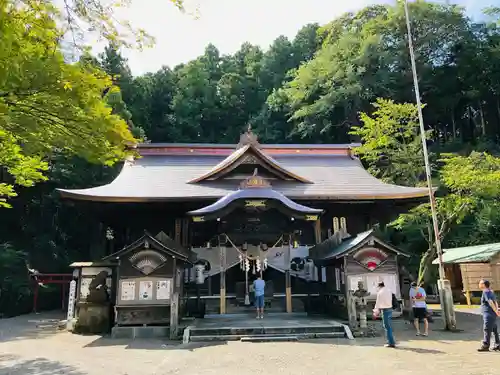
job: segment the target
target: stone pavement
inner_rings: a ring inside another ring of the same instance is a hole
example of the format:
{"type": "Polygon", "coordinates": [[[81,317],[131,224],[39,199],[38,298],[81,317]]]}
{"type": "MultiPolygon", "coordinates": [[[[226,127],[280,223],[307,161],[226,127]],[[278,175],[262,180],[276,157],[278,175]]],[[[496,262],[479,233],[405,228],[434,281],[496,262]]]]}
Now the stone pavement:
{"type": "Polygon", "coordinates": [[[458,313],[458,325],[465,332],[451,333],[439,331],[440,320],[430,325],[434,330],[429,338],[416,338],[411,326],[401,321],[394,322],[399,347],[395,349],[384,348],[382,338],[347,340],[320,340],[283,343],[244,343],[238,342],[182,345],[156,340],[119,341],[95,336],[81,336],[46,328],[37,328],[37,321],[52,317],[48,314],[24,316],[11,319],[0,320],[0,375],[214,375],[235,374],[239,375],[260,374],[284,375],[297,374],[373,375],[420,374],[487,375],[500,373],[500,353],[477,353],[476,349],[481,336],[480,317],[474,314],[458,313]]]}

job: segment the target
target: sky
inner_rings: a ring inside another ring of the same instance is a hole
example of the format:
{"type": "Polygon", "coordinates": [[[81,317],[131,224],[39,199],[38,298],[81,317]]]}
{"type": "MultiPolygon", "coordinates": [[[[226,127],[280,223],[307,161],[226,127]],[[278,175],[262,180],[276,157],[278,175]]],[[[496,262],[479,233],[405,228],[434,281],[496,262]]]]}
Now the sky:
{"type": "MultiPolygon", "coordinates": [[[[171,67],[191,60],[202,54],[206,46],[210,43],[214,44],[222,54],[232,54],[246,41],[266,49],[276,37],[283,35],[292,38],[301,27],[309,23],[325,24],[347,11],[355,11],[367,5],[379,3],[389,3],[397,0],[186,0],[187,9],[193,11],[198,9],[199,17],[181,12],[168,0],[133,0],[131,6],[118,12],[118,18],[129,20],[133,26],[143,28],[157,40],[154,47],[141,51],[128,49],[124,52],[134,75],[156,71],[165,65],[171,67]]],[[[463,5],[472,16],[480,15],[480,10],[488,6],[500,4],[500,0],[450,0],[451,3],[463,5]]]]}

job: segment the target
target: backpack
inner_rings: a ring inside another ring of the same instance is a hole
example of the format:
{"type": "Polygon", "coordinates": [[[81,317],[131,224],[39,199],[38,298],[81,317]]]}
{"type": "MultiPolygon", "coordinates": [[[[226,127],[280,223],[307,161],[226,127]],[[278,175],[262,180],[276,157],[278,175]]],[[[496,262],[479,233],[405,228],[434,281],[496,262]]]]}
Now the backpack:
{"type": "Polygon", "coordinates": [[[396,297],[394,293],[392,293],[392,309],[395,310],[399,308],[399,302],[396,297]]]}

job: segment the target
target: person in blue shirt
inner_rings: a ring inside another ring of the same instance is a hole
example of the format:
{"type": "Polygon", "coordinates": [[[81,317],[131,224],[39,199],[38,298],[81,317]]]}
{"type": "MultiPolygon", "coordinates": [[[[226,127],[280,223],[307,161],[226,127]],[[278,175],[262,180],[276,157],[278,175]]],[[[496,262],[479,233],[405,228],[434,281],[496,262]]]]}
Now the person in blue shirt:
{"type": "Polygon", "coordinates": [[[264,307],[265,281],[263,280],[261,275],[260,274],[254,282],[253,282],[255,297],[255,305],[257,312],[257,319],[263,319],[264,307]]]}
{"type": "Polygon", "coordinates": [[[481,311],[483,318],[483,324],[484,336],[481,347],[477,350],[481,352],[490,351],[490,346],[491,334],[493,333],[495,341],[495,345],[492,350],[500,351],[500,339],[499,337],[496,319],[500,314],[498,304],[496,300],[495,294],[490,288],[490,282],[487,280],[481,280],[479,283],[479,288],[483,291],[481,299],[481,311]]]}
{"type": "Polygon", "coordinates": [[[428,330],[429,326],[427,316],[426,292],[422,287],[415,282],[411,282],[411,288],[409,294],[413,309],[414,320],[414,324],[417,332],[417,336],[421,335],[419,322],[423,321],[424,325],[424,331],[423,336],[428,336],[428,330]]]}

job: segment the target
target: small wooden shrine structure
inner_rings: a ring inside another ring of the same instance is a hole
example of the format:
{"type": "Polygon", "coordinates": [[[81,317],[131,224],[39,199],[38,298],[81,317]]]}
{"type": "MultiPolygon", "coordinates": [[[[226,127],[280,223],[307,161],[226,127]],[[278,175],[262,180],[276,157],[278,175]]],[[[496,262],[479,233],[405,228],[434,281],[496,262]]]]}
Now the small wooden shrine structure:
{"type": "Polygon", "coordinates": [[[402,299],[398,260],[401,257],[410,257],[405,253],[376,237],[373,230],[366,231],[353,236],[349,235],[342,226],[336,225],[336,232],[326,240],[310,249],[310,256],[318,266],[324,267],[325,279],[325,295],[329,297],[328,308],[336,312],[336,315],[343,315],[347,312],[346,308],[350,304],[344,302],[344,298],[349,298],[358,288],[358,283],[362,282],[368,294],[366,298],[369,306],[373,308],[376,298],[378,283],[382,281],[395,294],[400,302],[402,299]]]}
{"type": "MultiPolygon", "coordinates": [[[[443,259],[446,275],[451,285],[455,300],[460,301],[464,294],[466,301],[469,306],[480,297],[481,291],[478,284],[481,279],[486,279],[490,281],[493,289],[500,290],[500,243],[491,243],[489,244],[447,249],[443,249],[443,259]]],[[[438,259],[434,259],[433,264],[438,264],[438,259]]]]}
{"type": "Polygon", "coordinates": [[[192,259],[189,252],[178,245],[162,232],[155,238],[146,232],[141,238],[117,252],[103,259],[116,262],[116,274],[117,286],[115,308],[115,322],[116,326],[135,325],[170,325],[170,338],[176,338],[178,328],[180,300],[183,288],[183,271],[186,266],[192,265],[192,259]]]}

